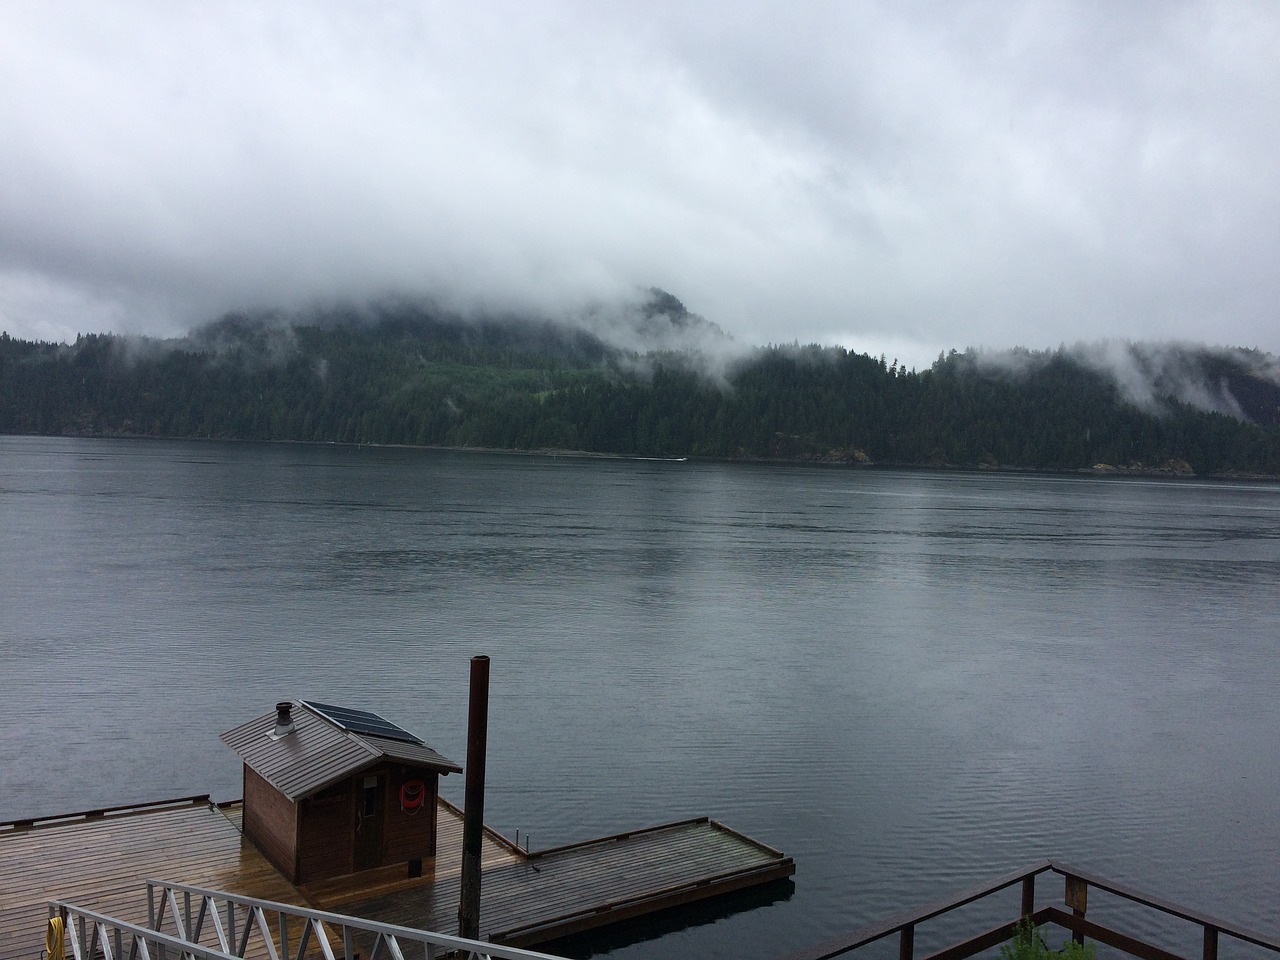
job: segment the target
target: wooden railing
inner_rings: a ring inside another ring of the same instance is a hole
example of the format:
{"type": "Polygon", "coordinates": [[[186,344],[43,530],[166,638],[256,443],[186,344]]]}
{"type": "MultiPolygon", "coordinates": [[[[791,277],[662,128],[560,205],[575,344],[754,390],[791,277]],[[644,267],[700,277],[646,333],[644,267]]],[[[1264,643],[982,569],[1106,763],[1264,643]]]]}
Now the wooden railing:
{"type": "Polygon", "coordinates": [[[949,898],[898,915],[835,938],[817,946],[792,953],[784,960],[828,960],[897,934],[900,960],[963,960],[1011,939],[1018,924],[1028,918],[1037,925],[1051,923],[1068,930],[1076,943],[1088,937],[1143,960],[1190,960],[1152,944],[1087,918],[1088,892],[1091,887],[1135,904],[1199,926],[1202,931],[1202,960],[1218,960],[1219,939],[1223,935],[1280,954],[1280,938],[1252,931],[1204,913],[1154,897],[1061,862],[1044,860],[1009,874],[961,891],[949,898]],[[914,947],[916,926],[1019,884],[1021,888],[1021,908],[1017,917],[918,959],[914,947]],[[1036,878],[1050,872],[1064,877],[1064,909],[1057,906],[1036,907],[1036,878]]]}
{"type": "Polygon", "coordinates": [[[148,928],[159,933],[167,927],[178,941],[197,945],[210,940],[206,947],[228,957],[264,956],[272,960],[306,960],[309,956],[331,960],[404,960],[411,955],[430,960],[452,954],[468,960],[560,960],[547,954],[295,906],[167,881],[147,880],[148,928]]]}
{"type": "Polygon", "coordinates": [[[71,813],[40,817],[26,818],[10,821],[0,822],[0,833],[25,830],[35,827],[62,825],[79,820],[89,821],[107,818],[132,815],[136,813],[151,813],[163,808],[176,808],[207,805],[211,803],[210,796],[206,794],[164,800],[99,808],[71,813]]]}

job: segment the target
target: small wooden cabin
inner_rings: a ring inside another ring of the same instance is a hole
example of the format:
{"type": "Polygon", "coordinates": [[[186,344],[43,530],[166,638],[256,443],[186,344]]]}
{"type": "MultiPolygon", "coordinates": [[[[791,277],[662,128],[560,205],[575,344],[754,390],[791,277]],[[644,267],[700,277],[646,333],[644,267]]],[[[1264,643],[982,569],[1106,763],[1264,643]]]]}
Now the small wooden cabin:
{"type": "Polygon", "coordinates": [[[243,760],[243,831],[292,884],[301,884],[404,862],[409,875],[421,870],[422,861],[435,856],[438,777],[463,769],[424,744],[420,739],[372,712],[301,700],[279,703],[274,711],[222,734],[221,739],[243,760]]]}

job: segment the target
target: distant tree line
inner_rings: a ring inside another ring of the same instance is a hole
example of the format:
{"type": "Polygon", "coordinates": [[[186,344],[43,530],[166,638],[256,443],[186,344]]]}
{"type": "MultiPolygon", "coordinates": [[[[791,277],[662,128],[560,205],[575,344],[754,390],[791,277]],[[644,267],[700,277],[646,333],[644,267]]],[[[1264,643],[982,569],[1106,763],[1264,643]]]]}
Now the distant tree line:
{"type": "MultiPolygon", "coordinates": [[[[1193,408],[1170,397],[1157,398],[1159,409],[1141,409],[1126,401],[1111,378],[1074,360],[1064,351],[1034,355],[1021,373],[999,372],[970,353],[951,353],[920,372],[836,347],[772,346],[758,349],[712,376],[692,354],[627,354],[589,335],[546,324],[444,322],[422,314],[288,324],[242,317],[225,319],[175,341],[87,334],[70,345],[35,343],[0,335],[0,433],[243,439],[530,449],[558,448],[617,454],[1063,470],[1108,466],[1129,469],[1280,475],[1280,427],[1193,408]]],[[[1241,369],[1210,370],[1261,410],[1280,411],[1276,388],[1241,369]]]]}

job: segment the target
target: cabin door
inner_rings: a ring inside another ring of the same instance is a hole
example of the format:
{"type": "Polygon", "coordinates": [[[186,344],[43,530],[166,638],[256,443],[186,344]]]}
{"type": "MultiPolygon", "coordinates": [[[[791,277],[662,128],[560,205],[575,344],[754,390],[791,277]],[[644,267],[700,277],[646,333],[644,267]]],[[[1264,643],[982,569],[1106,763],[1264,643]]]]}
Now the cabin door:
{"type": "Polygon", "coordinates": [[[357,788],[353,869],[357,871],[382,866],[383,833],[385,814],[385,800],[386,778],[385,774],[362,776],[356,779],[357,788]]]}

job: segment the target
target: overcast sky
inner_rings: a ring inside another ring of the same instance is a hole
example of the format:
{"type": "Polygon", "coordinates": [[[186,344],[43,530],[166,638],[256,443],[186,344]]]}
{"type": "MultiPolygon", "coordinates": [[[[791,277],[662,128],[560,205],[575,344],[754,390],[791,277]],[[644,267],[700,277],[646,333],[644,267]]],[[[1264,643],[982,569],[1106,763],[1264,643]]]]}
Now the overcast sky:
{"type": "Polygon", "coordinates": [[[926,364],[943,348],[1024,346],[1040,348],[1100,338],[1183,339],[1280,351],[1280,5],[1273,2],[1042,2],[627,3],[173,2],[3,2],[0,15],[0,328],[17,337],[62,340],[91,330],[172,334],[231,310],[423,293],[462,308],[521,308],[572,314],[656,284],[745,342],[821,341],[926,364]]]}

